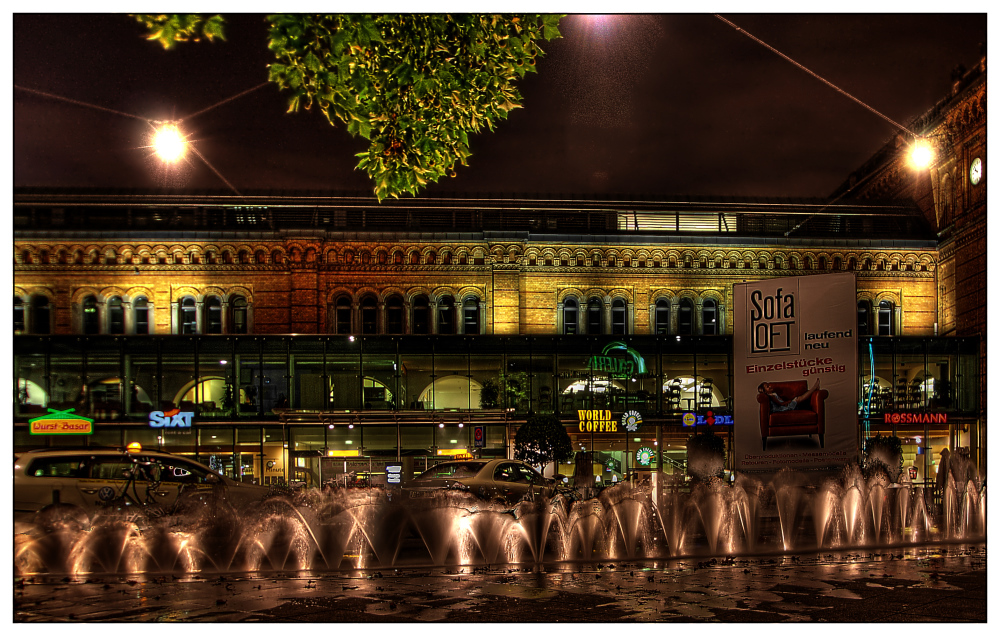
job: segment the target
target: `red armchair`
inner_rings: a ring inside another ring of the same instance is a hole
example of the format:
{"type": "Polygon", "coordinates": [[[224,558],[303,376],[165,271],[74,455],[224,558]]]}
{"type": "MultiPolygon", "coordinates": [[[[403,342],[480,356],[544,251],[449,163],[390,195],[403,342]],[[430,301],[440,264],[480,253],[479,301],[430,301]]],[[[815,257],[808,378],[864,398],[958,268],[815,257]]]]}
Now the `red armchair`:
{"type": "MultiPolygon", "coordinates": [[[[775,436],[808,435],[818,434],[821,449],[824,443],[825,425],[825,400],[830,393],[824,389],[818,389],[803,403],[799,403],[794,410],[782,412],[773,412],[772,408],[773,402],[770,397],[762,392],[758,393],[760,433],[762,440],[762,447],[765,451],[767,438],[775,436]]],[[[805,393],[808,389],[808,381],[775,382],[770,383],[773,390],[784,402],[805,393]]]]}

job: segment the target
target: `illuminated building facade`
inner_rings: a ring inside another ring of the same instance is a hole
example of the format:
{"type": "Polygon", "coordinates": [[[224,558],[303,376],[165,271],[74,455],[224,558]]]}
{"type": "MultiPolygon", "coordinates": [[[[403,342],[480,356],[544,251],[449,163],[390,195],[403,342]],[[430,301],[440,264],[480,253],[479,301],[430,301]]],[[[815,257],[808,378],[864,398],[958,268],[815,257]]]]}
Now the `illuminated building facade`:
{"type": "MultiPolygon", "coordinates": [[[[414,471],[449,454],[508,455],[514,431],[532,413],[552,413],[563,419],[576,449],[590,451],[595,477],[619,479],[645,457],[668,473],[682,465],[689,424],[731,425],[733,284],[766,278],[853,271],[857,282],[859,354],[859,437],[885,431],[904,437],[905,463],[932,480],[934,455],[940,447],[967,447],[985,471],[985,65],[957,79],[957,92],[920,122],[928,137],[941,140],[936,164],[918,176],[900,162],[894,142],[856,173],[832,200],[693,199],[653,200],[433,198],[377,203],[370,198],[289,193],[203,193],[15,191],[15,449],[67,443],[113,445],[135,441],[190,455],[237,478],[318,484],[350,474],[380,474],[385,463],[411,457],[414,471]],[[32,435],[31,419],[70,409],[95,421],[90,436],[32,435]]],[[[580,469],[568,463],[557,468],[569,477],[580,469]]]]}

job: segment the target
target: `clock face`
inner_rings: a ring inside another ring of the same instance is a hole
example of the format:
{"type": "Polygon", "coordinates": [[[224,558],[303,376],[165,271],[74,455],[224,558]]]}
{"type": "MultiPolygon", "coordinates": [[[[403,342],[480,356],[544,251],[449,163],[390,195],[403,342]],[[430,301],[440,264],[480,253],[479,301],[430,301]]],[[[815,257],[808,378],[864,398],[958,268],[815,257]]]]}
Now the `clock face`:
{"type": "Polygon", "coordinates": [[[978,185],[982,179],[983,169],[982,160],[978,157],[973,160],[970,169],[970,180],[973,185],[978,185]]]}

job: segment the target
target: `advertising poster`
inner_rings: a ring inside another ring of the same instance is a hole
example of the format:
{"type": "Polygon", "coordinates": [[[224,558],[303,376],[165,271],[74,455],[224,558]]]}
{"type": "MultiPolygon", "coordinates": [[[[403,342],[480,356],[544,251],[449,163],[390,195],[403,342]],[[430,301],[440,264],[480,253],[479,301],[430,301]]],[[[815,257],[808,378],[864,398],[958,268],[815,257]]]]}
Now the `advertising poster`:
{"type": "Polygon", "coordinates": [[[824,467],[846,464],[857,456],[857,308],[855,276],[850,273],[781,278],[734,285],[734,438],[736,469],[745,471],[824,467]]]}

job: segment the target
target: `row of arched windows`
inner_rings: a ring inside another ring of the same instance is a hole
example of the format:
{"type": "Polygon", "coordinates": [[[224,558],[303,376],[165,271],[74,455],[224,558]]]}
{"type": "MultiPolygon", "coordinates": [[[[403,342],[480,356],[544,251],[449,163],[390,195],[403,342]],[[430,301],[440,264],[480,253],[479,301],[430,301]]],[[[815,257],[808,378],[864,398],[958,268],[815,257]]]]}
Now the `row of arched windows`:
{"type": "MultiPolygon", "coordinates": [[[[570,296],[563,300],[560,309],[559,333],[566,335],[585,334],[601,334],[624,335],[632,332],[633,318],[628,302],[623,298],[613,298],[609,304],[599,297],[591,297],[585,300],[570,296]]],[[[711,298],[701,300],[698,307],[691,298],[683,297],[674,302],[666,298],[658,298],[651,310],[650,331],[658,335],[676,334],[681,335],[713,335],[722,333],[721,315],[717,301],[711,298]]]]}
{"type": "Polygon", "coordinates": [[[373,294],[363,295],[356,304],[349,295],[344,294],[335,298],[332,309],[331,326],[336,334],[380,334],[482,334],[480,298],[471,294],[459,300],[446,294],[432,301],[427,295],[416,295],[408,305],[400,294],[391,294],[381,304],[373,294]]]}
{"type": "Polygon", "coordinates": [[[191,295],[186,295],[177,300],[173,332],[183,334],[249,334],[250,326],[251,308],[246,298],[240,295],[232,295],[226,301],[216,295],[209,295],[199,300],[191,295]]]}
{"type": "MultiPolygon", "coordinates": [[[[331,327],[336,334],[482,334],[480,299],[470,294],[457,303],[454,297],[446,295],[433,302],[425,295],[417,295],[408,306],[400,295],[390,295],[381,306],[374,294],[363,296],[356,306],[350,296],[342,295],[335,299],[331,327]]],[[[250,306],[244,296],[234,295],[225,302],[218,296],[210,295],[199,301],[190,294],[178,300],[174,318],[175,334],[246,334],[250,328],[250,306]]],[[[101,306],[95,295],[87,295],[80,304],[80,332],[84,334],[153,334],[153,306],[145,296],[138,296],[127,303],[119,296],[110,297],[101,306]]],[[[665,298],[657,299],[652,309],[651,332],[660,335],[715,335],[723,332],[720,306],[712,297],[702,300],[699,308],[691,298],[682,297],[675,304],[665,298]]],[[[629,334],[632,319],[626,299],[613,298],[609,313],[602,298],[592,297],[583,303],[575,297],[568,297],[562,302],[560,333],[567,335],[584,334],[629,334]]],[[[19,295],[14,297],[14,333],[48,334],[52,332],[50,301],[44,294],[33,294],[26,303],[19,295]]],[[[857,302],[858,335],[895,336],[897,319],[895,304],[885,299],[875,305],[869,300],[857,302]]]]}
{"type": "Polygon", "coordinates": [[[873,335],[888,336],[895,335],[896,327],[895,305],[891,301],[882,300],[875,307],[869,300],[860,300],[857,305],[858,336],[873,335]]]}

